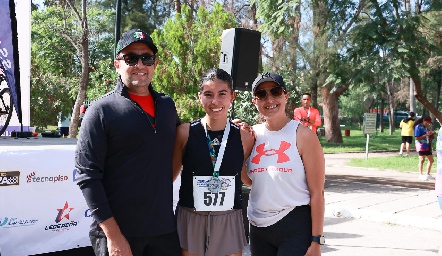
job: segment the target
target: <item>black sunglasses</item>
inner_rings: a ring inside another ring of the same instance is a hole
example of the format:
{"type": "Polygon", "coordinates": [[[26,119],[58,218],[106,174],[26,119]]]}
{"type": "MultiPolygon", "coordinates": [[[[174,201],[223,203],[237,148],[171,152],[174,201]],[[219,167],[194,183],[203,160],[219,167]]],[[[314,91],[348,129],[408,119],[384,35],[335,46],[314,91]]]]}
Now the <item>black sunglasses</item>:
{"type": "Polygon", "coordinates": [[[134,66],[138,64],[140,58],[144,66],[151,66],[155,63],[156,55],[146,54],[139,55],[132,53],[128,53],[116,59],[119,60],[124,60],[126,64],[130,66],[134,66]]]}
{"type": "MultiPolygon", "coordinates": [[[[276,98],[276,97],[280,97],[283,93],[287,93],[286,92],[282,87],[278,86],[271,88],[269,91],[272,96],[276,98]]],[[[256,91],[255,91],[254,95],[256,99],[260,100],[264,100],[266,99],[268,94],[267,95],[267,90],[263,89],[261,89],[256,91]]]]}

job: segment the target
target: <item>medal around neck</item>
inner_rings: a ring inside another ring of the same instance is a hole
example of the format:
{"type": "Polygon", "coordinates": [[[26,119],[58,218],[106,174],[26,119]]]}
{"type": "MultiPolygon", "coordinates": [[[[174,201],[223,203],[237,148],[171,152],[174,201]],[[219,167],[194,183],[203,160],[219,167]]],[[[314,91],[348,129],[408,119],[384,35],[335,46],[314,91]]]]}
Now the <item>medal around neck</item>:
{"type": "Polygon", "coordinates": [[[218,193],[221,189],[222,185],[222,181],[218,178],[216,177],[212,177],[207,183],[207,187],[210,192],[214,193],[218,193]]]}

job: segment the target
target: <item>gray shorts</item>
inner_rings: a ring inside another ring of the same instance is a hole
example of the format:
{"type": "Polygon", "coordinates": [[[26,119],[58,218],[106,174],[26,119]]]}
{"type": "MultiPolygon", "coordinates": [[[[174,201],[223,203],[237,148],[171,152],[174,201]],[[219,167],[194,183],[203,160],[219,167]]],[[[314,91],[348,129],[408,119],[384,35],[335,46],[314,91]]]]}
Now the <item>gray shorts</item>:
{"type": "Polygon", "coordinates": [[[178,206],[177,209],[177,229],[180,241],[181,248],[192,254],[211,256],[227,255],[242,251],[247,242],[245,235],[242,212],[241,208],[227,211],[215,211],[211,212],[203,211],[195,211],[194,209],[178,206]]]}

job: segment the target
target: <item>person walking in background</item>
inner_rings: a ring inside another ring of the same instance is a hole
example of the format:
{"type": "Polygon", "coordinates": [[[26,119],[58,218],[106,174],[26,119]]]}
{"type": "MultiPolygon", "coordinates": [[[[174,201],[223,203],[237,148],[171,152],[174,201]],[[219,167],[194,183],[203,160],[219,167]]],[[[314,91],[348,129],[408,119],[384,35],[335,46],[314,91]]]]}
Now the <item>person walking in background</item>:
{"type": "Polygon", "coordinates": [[[148,34],[137,28],[124,33],[117,44],[114,65],[119,75],[115,89],[89,105],[83,120],[75,154],[75,163],[77,170],[76,178],[94,218],[89,235],[95,254],[101,256],[109,255],[134,256],[167,255],[173,256],[180,255],[180,249],[175,219],[172,207],[173,202],[172,173],[172,155],[176,132],[176,128],[180,123],[173,100],[166,95],[155,91],[151,83],[157,63],[157,48],[148,34]]]}
{"type": "Polygon", "coordinates": [[[299,121],[291,120],[286,114],[285,109],[289,95],[282,77],[277,74],[268,72],[259,75],[252,84],[253,103],[264,117],[266,122],[252,126],[256,136],[255,144],[247,164],[246,169],[249,179],[244,178],[244,184],[251,186],[247,211],[250,224],[250,248],[253,256],[288,256],[321,255],[320,245],[324,243],[323,234],[325,204],[324,199],[325,163],[323,151],[318,138],[310,129],[301,125],[299,121]]]}
{"type": "Polygon", "coordinates": [[[316,135],[317,128],[319,125],[320,127],[322,123],[321,118],[319,111],[315,108],[311,106],[312,101],[311,94],[307,93],[304,93],[301,99],[302,103],[302,107],[296,108],[294,111],[294,120],[299,121],[302,125],[310,128],[316,135]]]}
{"type": "Polygon", "coordinates": [[[62,116],[61,112],[60,112],[57,117],[58,121],[58,128],[57,128],[59,136],[64,138],[69,136],[70,116],[62,116]]]}
{"type": "Polygon", "coordinates": [[[242,192],[241,173],[244,162],[249,156],[254,143],[254,139],[251,133],[240,128],[227,119],[228,110],[235,97],[235,93],[232,90],[232,77],[225,71],[218,68],[209,70],[202,76],[198,96],[206,114],[203,118],[192,122],[180,125],[177,129],[177,136],[174,149],[174,178],[178,177],[182,167],[180,195],[177,210],[177,220],[178,230],[183,256],[193,255],[206,256],[242,255],[242,251],[247,242],[244,229],[241,196],[242,192]]]}
{"type": "Polygon", "coordinates": [[[402,139],[402,143],[401,145],[399,154],[403,156],[403,152],[404,146],[406,150],[406,154],[404,156],[409,156],[410,152],[410,144],[412,143],[412,139],[414,135],[414,122],[415,114],[414,112],[410,112],[408,117],[406,119],[402,119],[399,125],[399,126],[402,130],[401,133],[402,139]]]}
{"type": "Polygon", "coordinates": [[[434,137],[434,131],[430,131],[429,125],[432,123],[431,116],[423,116],[416,121],[414,125],[414,131],[416,151],[418,152],[419,156],[418,168],[420,174],[418,179],[423,180],[434,179],[430,173],[432,165],[434,161],[432,154],[432,150],[431,143],[434,137]],[[428,158],[427,171],[426,175],[423,172],[423,166],[426,158],[428,158]]]}

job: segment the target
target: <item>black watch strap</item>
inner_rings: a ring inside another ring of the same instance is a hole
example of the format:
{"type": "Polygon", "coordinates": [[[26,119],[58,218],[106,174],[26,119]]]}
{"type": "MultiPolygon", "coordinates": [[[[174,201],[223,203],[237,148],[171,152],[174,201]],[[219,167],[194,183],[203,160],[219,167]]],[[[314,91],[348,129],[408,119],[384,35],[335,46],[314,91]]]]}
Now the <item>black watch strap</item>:
{"type": "Polygon", "coordinates": [[[317,242],[318,244],[323,245],[325,242],[324,236],[312,236],[312,240],[313,242],[317,242]]]}

